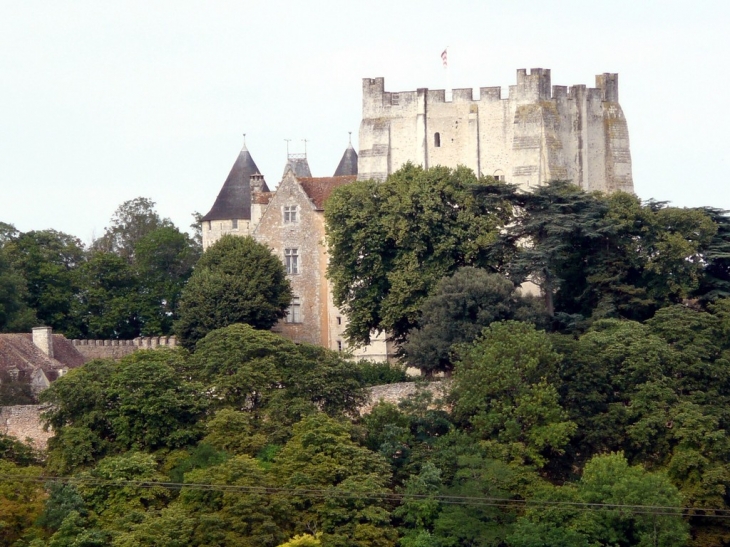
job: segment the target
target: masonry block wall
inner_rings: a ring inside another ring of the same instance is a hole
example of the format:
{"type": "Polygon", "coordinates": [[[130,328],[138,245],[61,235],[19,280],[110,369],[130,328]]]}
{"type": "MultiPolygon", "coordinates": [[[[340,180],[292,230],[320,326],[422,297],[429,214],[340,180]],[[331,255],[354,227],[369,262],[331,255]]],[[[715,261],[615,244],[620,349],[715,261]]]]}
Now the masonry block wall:
{"type": "Polygon", "coordinates": [[[10,406],[0,407],[0,433],[14,437],[22,441],[29,439],[34,447],[41,450],[45,449],[48,441],[53,435],[52,431],[44,431],[40,416],[43,409],[43,405],[18,405],[10,406]]]}
{"type": "Polygon", "coordinates": [[[589,191],[613,192],[618,190],[634,192],[627,122],[618,101],[618,75],[606,73],[596,76],[596,87],[587,89],[585,85],[552,86],[550,69],[517,70],[517,84],[510,86],[508,98],[501,98],[501,87],[481,87],[478,100],[474,98],[472,89],[454,89],[449,101],[444,90],[421,89],[397,93],[385,91],[384,78],[363,79],[363,112],[359,138],[358,179],[383,179],[409,161],[427,168],[438,165],[453,167],[465,165],[479,174],[494,176],[527,189],[554,179],[567,179],[589,191]]]}

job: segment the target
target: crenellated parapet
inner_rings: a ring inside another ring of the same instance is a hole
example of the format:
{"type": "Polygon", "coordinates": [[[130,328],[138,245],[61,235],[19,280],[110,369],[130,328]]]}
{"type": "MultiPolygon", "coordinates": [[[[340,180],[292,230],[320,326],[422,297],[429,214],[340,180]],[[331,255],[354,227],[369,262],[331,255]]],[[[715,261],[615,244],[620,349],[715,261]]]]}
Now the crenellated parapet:
{"type": "Polygon", "coordinates": [[[136,351],[143,349],[174,348],[178,346],[177,341],[175,336],[164,336],[162,337],[140,337],[130,340],[119,340],[113,339],[99,340],[77,339],[71,341],[73,345],[84,357],[86,361],[94,359],[119,359],[136,351]]]}
{"type": "Polygon", "coordinates": [[[159,346],[172,347],[177,347],[177,342],[175,336],[161,337],[140,337],[130,340],[106,339],[91,340],[87,339],[75,339],[71,341],[74,346],[112,347],[126,347],[130,346],[138,348],[154,348],[159,346]]]}

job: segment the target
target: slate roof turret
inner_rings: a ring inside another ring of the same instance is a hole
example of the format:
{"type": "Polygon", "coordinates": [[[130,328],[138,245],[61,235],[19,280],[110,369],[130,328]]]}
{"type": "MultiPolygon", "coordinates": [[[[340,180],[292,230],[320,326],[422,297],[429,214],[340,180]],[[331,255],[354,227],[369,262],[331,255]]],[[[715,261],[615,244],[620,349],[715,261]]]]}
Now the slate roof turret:
{"type": "Polygon", "coordinates": [[[358,174],[358,157],[357,153],[354,149],[350,140],[348,146],[343,155],[333,176],[350,176],[358,174]]]}
{"type": "MultiPolygon", "coordinates": [[[[210,211],[201,219],[202,221],[236,219],[251,220],[251,195],[250,178],[252,174],[260,173],[244,142],[244,145],[239,154],[210,211]]],[[[268,186],[261,190],[268,192],[268,186]]]]}
{"type": "Polygon", "coordinates": [[[291,168],[294,174],[297,178],[306,177],[312,177],[306,154],[289,154],[287,162],[284,169],[284,175],[291,168]]]}

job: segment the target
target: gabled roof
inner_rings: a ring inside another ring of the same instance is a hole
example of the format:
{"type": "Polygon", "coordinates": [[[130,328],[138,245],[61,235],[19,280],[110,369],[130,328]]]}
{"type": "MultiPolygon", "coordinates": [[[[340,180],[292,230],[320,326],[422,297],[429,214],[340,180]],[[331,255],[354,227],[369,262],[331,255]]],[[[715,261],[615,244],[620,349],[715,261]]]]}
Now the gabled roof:
{"type": "Polygon", "coordinates": [[[50,358],[33,343],[31,334],[21,333],[19,334],[0,334],[0,371],[4,372],[13,369],[28,375],[38,369],[43,370],[51,380],[55,379],[55,371],[65,368],[75,368],[84,365],[84,358],[78,350],[62,335],[57,334],[52,336],[54,358],[50,358]]]}
{"type": "Polygon", "coordinates": [[[306,177],[312,177],[312,176],[306,155],[296,155],[290,154],[284,169],[284,175],[290,167],[297,178],[306,177]]]}
{"type": "MultiPolygon", "coordinates": [[[[251,155],[244,144],[210,211],[201,219],[203,221],[233,219],[251,220],[251,198],[250,175],[260,172],[251,155]]],[[[264,182],[264,191],[269,191],[264,182]]]]}
{"type": "Polygon", "coordinates": [[[354,182],[358,178],[354,175],[342,176],[316,178],[308,177],[298,178],[299,183],[316,208],[316,210],[324,210],[324,205],[331,194],[337,187],[354,182]]]}
{"type": "Polygon", "coordinates": [[[358,156],[351,143],[350,143],[344,153],[334,174],[335,177],[340,176],[358,175],[358,156]]]}

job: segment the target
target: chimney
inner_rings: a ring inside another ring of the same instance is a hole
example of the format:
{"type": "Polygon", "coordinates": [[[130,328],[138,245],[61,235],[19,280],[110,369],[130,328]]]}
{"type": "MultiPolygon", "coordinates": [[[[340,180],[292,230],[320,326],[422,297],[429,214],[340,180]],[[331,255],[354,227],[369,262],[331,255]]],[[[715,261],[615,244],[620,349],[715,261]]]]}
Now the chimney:
{"type": "Polygon", "coordinates": [[[252,195],[258,194],[263,191],[264,180],[264,176],[259,173],[255,173],[250,176],[250,183],[251,191],[252,195]]]}
{"type": "Polygon", "coordinates": [[[53,348],[52,327],[34,327],[32,330],[32,340],[35,346],[37,347],[50,358],[54,358],[53,348]]]}

